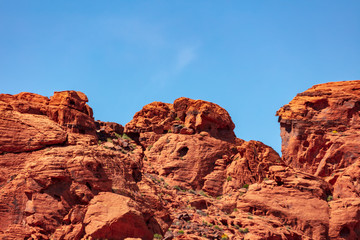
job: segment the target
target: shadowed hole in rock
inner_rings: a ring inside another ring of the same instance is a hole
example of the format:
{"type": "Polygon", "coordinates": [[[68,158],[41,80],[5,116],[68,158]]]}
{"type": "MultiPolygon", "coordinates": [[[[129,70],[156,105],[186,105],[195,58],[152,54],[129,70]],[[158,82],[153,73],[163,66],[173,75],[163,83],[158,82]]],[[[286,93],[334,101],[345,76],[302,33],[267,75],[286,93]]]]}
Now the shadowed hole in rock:
{"type": "Polygon", "coordinates": [[[221,219],[220,221],[224,226],[228,226],[228,221],[225,219],[221,219]]]}
{"type": "Polygon", "coordinates": [[[54,199],[56,199],[57,201],[61,201],[61,197],[59,195],[55,194],[53,195],[54,199]]]}
{"type": "Polygon", "coordinates": [[[182,148],[178,150],[178,153],[179,157],[182,157],[186,155],[189,149],[187,148],[189,147],[182,147],[182,148]]]}
{"type": "Polygon", "coordinates": [[[89,182],[86,182],[85,184],[89,189],[91,192],[92,188],[89,182]]]}
{"type": "Polygon", "coordinates": [[[281,123],[280,124],[281,128],[285,128],[285,131],[288,133],[290,133],[292,129],[292,128],[291,124],[281,123]]]}
{"type": "Polygon", "coordinates": [[[317,111],[319,111],[325,108],[329,107],[329,104],[327,99],[321,99],[319,100],[318,100],[314,102],[307,102],[304,104],[308,107],[312,108],[317,111]]]}
{"type": "Polygon", "coordinates": [[[358,223],[357,224],[354,228],[355,234],[356,232],[357,237],[360,237],[360,222],[358,223]]]}
{"type": "Polygon", "coordinates": [[[212,205],[211,203],[206,201],[202,199],[200,200],[195,200],[189,204],[191,205],[191,206],[196,208],[197,209],[201,210],[209,208],[207,207],[212,205]]]}
{"type": "Polygon", "coordinates": [[[341,229],[340,234],[340,236],[343,237],[348,237],[350,234],[350,229],[346,226],[345,226],[341,229]]]}

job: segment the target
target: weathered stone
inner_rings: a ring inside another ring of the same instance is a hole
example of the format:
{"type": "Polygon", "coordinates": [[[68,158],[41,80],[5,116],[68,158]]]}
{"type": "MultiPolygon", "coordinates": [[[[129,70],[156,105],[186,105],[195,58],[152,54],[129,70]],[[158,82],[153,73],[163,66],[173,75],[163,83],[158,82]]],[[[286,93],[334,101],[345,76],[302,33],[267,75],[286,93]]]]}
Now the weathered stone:
{"type": "Polygon", "coordinates": [[[101,193],[92,199],[90,203],[83,222],[86,224],[85,231],[85,237],[115,239],[124,239],[128,237],[139,238],[146,240],[152,240],[153,235],[148,228],[136,202],[127,197],[111,193],[101,193]]]}

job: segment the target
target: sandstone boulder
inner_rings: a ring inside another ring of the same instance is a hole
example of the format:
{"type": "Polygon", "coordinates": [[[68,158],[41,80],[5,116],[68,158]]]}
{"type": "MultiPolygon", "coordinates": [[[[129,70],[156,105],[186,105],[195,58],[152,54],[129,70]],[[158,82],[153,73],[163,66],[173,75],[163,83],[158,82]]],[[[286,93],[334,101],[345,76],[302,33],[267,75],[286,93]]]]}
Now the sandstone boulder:
{"type": "Polygon", "coordinates": [[[116,239],[122,240],[128,237],[134,237],[149,240],[153,239],[153,235],[148,229],[139,209],[136,202],[127,197],[111,193],[101,193],[92,199],[89,206],[84,219],[86,237],[98,238],[116,239]]]}

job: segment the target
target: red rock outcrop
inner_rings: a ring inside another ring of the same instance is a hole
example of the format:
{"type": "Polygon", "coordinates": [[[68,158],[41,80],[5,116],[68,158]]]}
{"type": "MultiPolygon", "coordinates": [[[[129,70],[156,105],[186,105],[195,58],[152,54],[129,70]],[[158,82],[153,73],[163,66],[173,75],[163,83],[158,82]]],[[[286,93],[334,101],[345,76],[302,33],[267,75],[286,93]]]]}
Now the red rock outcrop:
{"type": "Polygon", "coordinates": [[[65,91],[61,92],[55,92],[53,96],[49,99],[46,97],[30,93],[21,93],[16,95],[0,94],[0,152],[17,152],[37,150],[49,145],[62,144],[66,141],[72,144],[79,142],[78,133],[87,135],[89,139],[79,138],[90,143],[96,143],[96,136],[95,127],[92,110],[86,103],[88,100],[84,93],[73,91],[65,91]]]}
{"type": "MultiPolygon", "coordinates": [[[[36,94],[24,93],[12,96],[4,94],[0,95],[0,174],[0,239],[80,239],[85,236],[99,236],[111,239],[120,234],[121,238],[139,236],[130,232],[125,228],[120,229],[114,228],[118,223],[107,229],[107,225],[113,219],[103,217],[103,226],[90,216],[98,213],[102,216],[113,209],[112,203],[108,203],[107,208],[102,207],[102,212],[97,212],[97,203],[105,196],[111,196],[107,200],[116,199],[121,193],[123,201],[113,203],[121,206],[116,217],[112,218],[120,222],[124,220],[136,223],[144,223],[134,226],[132,232],[143,233],[146,239],[151,239],[154,232],[163,233],[169,224],[169,217],[163,221],[162,217],[168,215],[167,211],[161,205],[153,212],[153,206],[149,206],[139,192],[138,182],[141,181],[142,150],[127,139],[113,139],[117,143],[124,142],[124,146],[111,150],[106,148],[103,144],[95,145],[96,135],[96,129],[91,108],[86,105],[87,99],[85,95],[79,92],[72,91],[56,92],[53,97],[49,99],[36,94]],[[135,206],[132,202],[136,202],[140,207],[135,206]],[[120,205],[127,201],[127,205],[120,205]]],[[[118,131],[116,124],[106,124],[118,131]]],[[[149,195],[148,199],[156,199],[156,195],[149,195]]]]}
{"type": "Polygon", "coordinates": [[[291,102],[280,109],[277,113],[281,127],[282,147],[283,158],[287,164],[297,169],[322,177],[333,186],[328,198],[330,202],[329,233],[329,239],[360,239],[360,233],[359,207],[358,200],[360,193],[360,130],[360,81],[345,81],[316,85],[304,92],[297,95],[291,102]]]}
{"type": "Polygon", "coordinates": [[[125,133],[132,137],[137,138],[144,145],[152,145],[162,134],[170,132],[174,133],[189,134],[199,133],[204,131],[209,133],[213,137],[222,139],[228,141],[234,141],[235,137],[233,130],[235,126],[226,110],[213,103],[201,100],[194,100],[182,97],[183,98],[176,99],[173,104],[158,102],[151,103],[143,107],[143,109],[135,114],[133,119],[129,123],[125,125],[125,133]]]}
{"type": "Polygon", "coordinates": [[[24,93],[16,95],[0,94],[0,152],[16,152],[29,151],[39,149],[49,145],[60,144],[65,142],[68,134],[57,124],[44,115],[47,111],[48,98],[36,94],[24,93]]]}
{"type": "Polygon", "coordinates": [[[345,82],[338,82],[316,85],[304,92],[299,94],[288,104],[282,107],[277,113],[281,127],[282,147],[283,158],[287,164],[307,172],[320,176],[328,176],[338,169],[348,167],[360,157],[359,139],[360,119],[359,113],[360,109],[360,81],[347,81],[345,82]]]}
{"type": "Polygon", "coordinates": [[[153,234],[147,227],[144,219],[139,209],[141,209],[135,201],[128,197],[112,193],[106,192],[104,193],[100,193],[91,200],[84,218],[85,230],[85,238],[91,237],[97,239],[103,239],[107,238],[114,239],[124,239],[128,237],[137,237],[145,240],[149,240],[153,239],[153,234]]]}
{"type": "Polygon", "coordinates": [[[359,81],[318,85],[299,95],[288,105],[278,111],[283,141],[283,159],[270,147],[258,141],[244,141],[234,136],[234,124],[226,111],[217,105],[206,101],[181,98],[170,104],[155,102],[144,106],[124,128],[116,123],[94,121],[91,108],[85,103],[89,100],[83,93],[72,91],[57,92],[50,99],[36,94],[24,93],[14,95],[0,94],[0,239],[9,239],[210,239],[360,239],[359,203],[360,171],[358,136],[359,124],[359,81]]]}

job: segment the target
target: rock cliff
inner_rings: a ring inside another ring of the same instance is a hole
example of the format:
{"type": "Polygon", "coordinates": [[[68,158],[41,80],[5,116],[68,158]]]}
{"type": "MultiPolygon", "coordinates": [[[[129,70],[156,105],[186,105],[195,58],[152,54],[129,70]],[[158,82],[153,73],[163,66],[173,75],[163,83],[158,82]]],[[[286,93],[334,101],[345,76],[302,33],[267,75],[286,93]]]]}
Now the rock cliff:
{"type": "Polygon", "coordinates": [[[300,94],[278,111],[282,141],[282,158],[270,147],[258,141],[245,141],[236,137],[233,131],[235,126],[226,110],[213,103],[185,98],[176,99],[173,104],[156,102],[144,106],[125,127],[115,123],[94,121],[92,110],[87,104],[88,100],[84,93],[73,91],[56,92],[49,98],[31,93],[21,93],[16,95],[0,94],[0,239],[213,239],[360,239],[360,175],[359,140],[360,80],[317,85],[300,94]]]}

